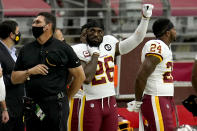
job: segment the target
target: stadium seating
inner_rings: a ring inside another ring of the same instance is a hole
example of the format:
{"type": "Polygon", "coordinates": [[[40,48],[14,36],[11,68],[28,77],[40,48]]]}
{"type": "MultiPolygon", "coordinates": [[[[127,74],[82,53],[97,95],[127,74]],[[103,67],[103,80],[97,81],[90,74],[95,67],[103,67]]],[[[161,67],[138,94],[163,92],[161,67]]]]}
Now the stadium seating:
{"type": "Polygon", "coordinates": [[[12,17],[12,16],[16,17],[17,16],[34,16],[40,12],[40,11],[44,11],[49,12],[51,11],[51,7],[46,3],[42,0],[2,0],[3,10],[4,16],[12,17]]]}

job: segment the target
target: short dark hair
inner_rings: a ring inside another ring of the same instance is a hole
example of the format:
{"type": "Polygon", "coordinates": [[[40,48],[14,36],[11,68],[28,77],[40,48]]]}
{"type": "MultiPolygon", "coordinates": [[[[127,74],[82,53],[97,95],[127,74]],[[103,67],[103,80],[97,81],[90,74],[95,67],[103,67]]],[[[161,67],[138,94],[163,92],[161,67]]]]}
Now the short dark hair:
{"type": "Polygon", "coordinates": [[[152,28],[153,32],[156,37],[157,38],[163,36],[166,32],[167,31],[168,31],[174,27],[173,23],[168,19],[166,18],[159,18],[161,19],[157,19],[153,24],[152,28]]]}
{"type": "Polygon", "coordinates": [[[54,34],[56,27],[56,17],[50,13],[48,12],[41,12],[36,16],[44,16],[45,17],[45,21],[48,25],[48,23],[52,23],[52,29],[54,34]]]}
{"type": "Polygon", "coordinates": [[[6,20],[0,23],[0,38],[5,39],[8,37],[9,37],[10,33],[13,32],[11,33],[15,34],[16,28],[18,25],[16,21],[12,20],[6,20]]]}
{"type": "Polygon", "coordinates": [[[104,26],[103,23],[97,20],[97,21],[92,19],[90,20],[89,21],[86,25],[87,29],[88,29],[92,27],[98,27],[102,29],[103,30],[104,30],[104,26]]]}

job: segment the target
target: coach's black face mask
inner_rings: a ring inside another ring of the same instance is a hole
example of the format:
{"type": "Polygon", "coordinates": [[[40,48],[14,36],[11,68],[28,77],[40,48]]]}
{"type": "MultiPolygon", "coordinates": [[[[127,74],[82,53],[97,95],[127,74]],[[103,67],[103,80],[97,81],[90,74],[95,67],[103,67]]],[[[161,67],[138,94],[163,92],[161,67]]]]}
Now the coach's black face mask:
{"type": "Polygon", "coordinates": [[[45,27],[40,27],[32,26],[32,31],[33,35],[36,39],[41,36],[44,32],[43,29],[45,27]]]}

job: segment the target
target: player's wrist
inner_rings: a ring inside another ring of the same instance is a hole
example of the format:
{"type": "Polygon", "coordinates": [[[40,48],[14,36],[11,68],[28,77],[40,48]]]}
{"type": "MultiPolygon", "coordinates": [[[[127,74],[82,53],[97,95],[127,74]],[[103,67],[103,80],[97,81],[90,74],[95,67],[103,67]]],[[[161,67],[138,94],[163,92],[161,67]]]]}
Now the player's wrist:
{"type": "Polygon", "coordinates": [[[135,98],[135,100],[133,101],[142,102],[142,99],[140,98],[135,98]]]}
{"type": "Polygon", "coordinates": [[[144,16],[142,12],[142,19],[145,20],[150,20],[150,17],[146,17],[145,14],[144,16]]]}
{"type": "Polygon", "coordinates": [[[140,101],[135,100],[136,104],[137,104],[141,105],[143,102],[139,100],[140,101]]]}
{"type": "Polygon", "coordinates": [[[7,112],[8,110],[8,108],[6,108],[2,109],[3,112],[7,112]]]}
{"type": "Polygon", "coordinates": [[[97,57],[99,57],[100,54],[95,52],[95,53],[92,54],[92,56],[97,57]]]}

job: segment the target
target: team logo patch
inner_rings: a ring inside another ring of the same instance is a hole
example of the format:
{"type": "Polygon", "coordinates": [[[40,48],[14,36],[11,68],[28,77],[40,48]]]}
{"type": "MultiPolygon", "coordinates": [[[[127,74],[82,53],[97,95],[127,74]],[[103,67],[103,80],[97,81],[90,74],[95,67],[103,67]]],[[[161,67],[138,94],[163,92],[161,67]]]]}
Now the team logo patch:
{"type": "Polygon", "coordinates": [[[91,54],[87,51],[83,51],[83,55],[86,57],[89,57],[90,55],[91,54]]]}
{"type": "Polygon", "coordinates": [[[108,51],[110,51],[112,48],[110,44],[107,44],[103,47],[108,51]]]}
{"type": "Polygon", "coordinates": [[[168,104],[166,104],[167,109],[169,109],[170,108],[168,104]]]}
{"type": "Polygon", "coordinates": [[[91,103],[90,106],[92,108],[94,108],[94,103],[91,103]]]}

